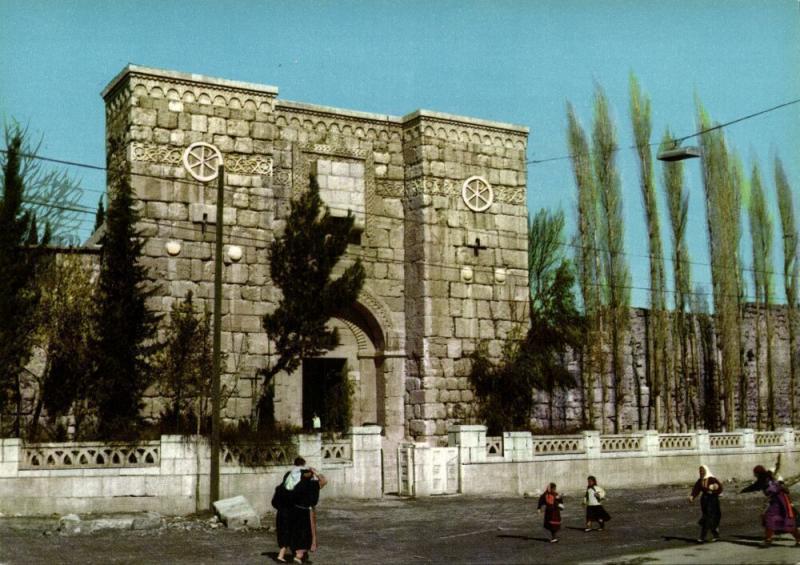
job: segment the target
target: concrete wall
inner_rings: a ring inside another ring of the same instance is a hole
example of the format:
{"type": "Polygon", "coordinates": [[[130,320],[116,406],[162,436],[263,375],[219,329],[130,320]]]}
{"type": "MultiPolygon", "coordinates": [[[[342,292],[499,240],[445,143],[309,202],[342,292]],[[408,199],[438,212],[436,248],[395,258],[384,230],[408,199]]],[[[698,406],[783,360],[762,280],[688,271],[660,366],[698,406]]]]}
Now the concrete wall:
{"type": "Polygon", "coordinates": [[[691,482],[696,481],[699,465],[707,464],[718,478],[725,480],[732,478],[747,479],[752,476],[752,468],[759,464],[770,467],[775,463],[778,453],[782,455],[782,475],[789,476],[800,473],[800,444],[796,443],[794,430],[789,428],[775,432],[755,432],[750,429],[721,434],[710,434],[704,430],[686,434],[660,434],[654,431],[631,434],[602,436],[593,430],[574,436],[533,436],[528,432],[504,433],[502,453],[489,455],[488,447],[496,438],[487,438],[485,426],[455,426],[449,433],[450,447],[433,447],[422,444],[411,444],[401,447],[398,456],[403,459],[399,467],[405,494],[420,495],[458,492],[476,495],[521,495],[526,492],[540,492],[550,482],[558,483],[560,491],[575,494],[585,488],[587,476],[594,475],[605,488],[627,488],[691,482]],[[445,466],[455,448],[457,452],[458,483],[447,480],[454,469],[445,466]]]}
{"type": "MultiPolygon", "coordinates": [[[[153,510],[169,515],[186,514],[208,507],[210,446],[194,437],[164,436],[159,441],[148,444],[158,455],[157,463],[105,468],[56,465],[51,468],[42,463],[42,469],[31,469],[23,454],[26,447],[17,439],[0,439],[0,512],[6,514],[39,514],[81,512],[123,512],[153,510]]],[[[322,497],[376,498],[381,496],[381,436],[379,427],[368,426],[353,429],[347,439],[350,457],[323,458],[329,451],[317,433],[298,436],[297,452],[328,478],[329,483],[322,492],[322,497]]],[[[222,498],[243,494],[260,514],[269,511],[273,490],[290,466],[285,465],[251,468],[221,462],[220,490],[222,498]]],[[[84,452],[86,448],[78,444],[50,444],[42,453],[61,451],[84,452]]]]}

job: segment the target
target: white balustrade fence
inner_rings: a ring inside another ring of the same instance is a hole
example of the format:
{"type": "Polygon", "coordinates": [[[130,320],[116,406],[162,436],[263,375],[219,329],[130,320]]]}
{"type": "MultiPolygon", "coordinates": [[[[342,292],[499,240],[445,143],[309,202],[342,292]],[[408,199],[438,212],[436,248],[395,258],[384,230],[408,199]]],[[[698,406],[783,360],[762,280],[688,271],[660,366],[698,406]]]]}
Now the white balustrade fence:
{"type": "MultiPolygon", "coordinates": [[[[640,486],[675,482],[689,483],[697,479],[698,465],[707,464],[721,477],[748,479],[755,464],[772,465],[778,454],[782,454],[786,473],[800,473],[800,442],[795,443],[795,431],[791,428],[763,432],[746,429],[720,433],[710,433],[704,430],[687,433],[660,433],[651,430],[621,434],[601,434],[595,430],[561,436],[539,436],[526,432],[505,432],[501,443],[498,437],[487,437],[485,426],[453,426],[448,433],[449,447],[458,447],[460,460],[460,492],[474,494],[538,492],[546,482],[553,481],[567,489],[582,489],[588,475],[597,475],[604,486],[640,486]]],[[[415,471],[417,478],[427,472],[418,465],[415,471]]]]}
{"type": "MultiPolygon", "coordinates": [[[[190,513],[209,506],[210,447],[204,437],[162,436],[160,440],[126,444],[84,442],[25,444],[18,439],[0,439],[0,513],[41,514],[79,512],[122,512],[152,510],[167,514],[190,513]]],[[[260,511],[266,512],[274,486],[278,484],[296,456],[302,456],[309,465],[323,471],[330,482],[325,495],[359,498],[376,498],[382,495],[382,443],[381,428],[377,426],[353,427],[345,437],[331,442],[323,442],[320,434],[299,434],[284,444],[223,444],[220,453],[220,494],[224,497],[242,494],[260,511]]],[[[457,482],[458,471],[451,458],[446,461],[447,470],[439,486],[449,492],[457,482]]]]}
{"type": "Polygon", "coordinates": [[[561,454],[576,454],[585,452],[584,440],[583,436],[533,436],[532,441],[534,455],[561,454]]]}
{"type": "Polygon", "coordinates": [[[77,444],[67,443],[48,443],[26,444],[21,447],[21,457],[19,461],[19,468],[25,470],[74,469],[158,467],[160,463],[160,441],[149,441],[136,444],[110,444],[99,442],[89,442],[77,444]]]}

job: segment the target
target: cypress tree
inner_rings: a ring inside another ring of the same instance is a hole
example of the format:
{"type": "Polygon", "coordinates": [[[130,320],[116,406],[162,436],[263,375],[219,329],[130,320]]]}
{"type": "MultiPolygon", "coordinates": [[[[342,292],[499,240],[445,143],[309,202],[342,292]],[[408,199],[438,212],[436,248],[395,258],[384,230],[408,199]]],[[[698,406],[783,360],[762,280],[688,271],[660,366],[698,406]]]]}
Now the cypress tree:
{"type": "Polygon", "coordinates": [[[158,349],[156,333],[159,316],[145,308],[146,299],[154,294],[155,289],[147,285],[146,268],[137,262],[144,245],[135,228],[138,217],[132,206],[133,199],[127,174],[120,174],[117,182],[112,184],[112,195],[107,217],[107,230],[100,260],[100,272],[97,285],[97,306],[93,320],[92,353],[94,357],[94,390],[93,401],[98,420],[97,435],[103,439],[123,438],[135,432],[139,419],[142,395],[152,381],[151,359],[158,349]]]}
{"type": "Polygon", "coordinates": [[[33,243],[31,226],[33,222],[30,214],[22,209],[25,187],[21,166],[20,149],[23,143],[23,133],[16,127],[6,131],[7,150],[2,165],[2,193],[0,200],[0,414],[14,413],[12,433],[19,437],[21,426],[20,418],[22,409],[21,374],[30,357],[34,322],[34,315],[39,295],[35,282],[36,271],[34,257],[26,248],[28,243],[33,243]]]}
{"type": "Polygon", "coordinates": [[[354,219],[352,215],[342,218],[332,216],[321,200],[316,179],[312,174],[309,189],[293,201],[284,233],[273,242],[269,249],[270,276],[273,284],[283,292],[276,309],[263,317],[263,326],[277,349],[277,360],[261,374],[264,380],[258,408],[259,427],[270,427],[272,415],[268,413],[270,384],[273,377],[281,371],[290,373],[296,369],[305,357],[312,357],[335,348],[339,343],[338,331],[325,327],[332,316],[356,302],[366,274],[359,259],[346,267],[338,279],[331,279],[333,270],[346,250],[352,234],[354,219]]]}
{"type": "Polygon", "coordinates": [[[105,220],[105,209],[103,200],[103,196],[101,195],[98,202],[98,206],[96,211],[95,220],[93,231],[97,231],[101,227],[105,220]]]}

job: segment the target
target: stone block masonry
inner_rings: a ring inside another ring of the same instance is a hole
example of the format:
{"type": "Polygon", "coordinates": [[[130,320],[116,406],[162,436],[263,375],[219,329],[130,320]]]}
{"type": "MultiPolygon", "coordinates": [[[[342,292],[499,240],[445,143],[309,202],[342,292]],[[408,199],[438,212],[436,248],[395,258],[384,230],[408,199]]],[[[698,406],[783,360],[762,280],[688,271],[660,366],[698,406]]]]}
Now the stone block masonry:
{"type": "MultiPolygon", "coordinates": [[[[526,127],[420,110],[402,117],[351,111],[278,99],[278,88],[131,65],[125,68],[102,93],[106,104],[106,146],[111,169],[127,163],[132,188],[142,204],[142,231],[148,237],[143,260],[159,293],[148,305],[168,315],[171,305],[192,290],[199,308],[211,307],[216,198],[213,188],[196,182],[182,169],[182,153],[191,142],[215,144],[223,154],[226,171],[224,205],[225,243],[244,247],[242,260],[224,267],[223,344],[227,359],[223,380],[229,399],[223,413],[229,419],[253,417],[257,398],[264,389],[257,372],[275,361],[275,346],[261,326],[261,316],[275,308],[280,294],[270,283],[266,248],[283,231],[292,200],[309,188],[309,176],[315,173],[323,200],[333,215],[353,214],[361,238],[348,247],[343,266],[360,257],[367,275],[360,299],[330,322],[340,333],[342,345],[324,356],[345,360],[354,390],[353,426],[374,422],[385,428],[384,452],[393,453],[396,442],[408,436],[433,443],[444,441],[448,425],[470,413],[472,396],[460,370],[480,339],[488,342],[491,352],[499,354],[501,342],[518,326],[524,330],[527,287],[526,246],[526,127]],[[173,258],[165,252],[165,242],[175,239],[182,242],[181,254],[173,258]]],[[[303,369],[278,376],[273,383],[276,419],[299,426],[310,416],[303,413],[303,369]]],[[[155,396],[147,404],[148,416],[156,417],[161,407],[155,396]]]]}

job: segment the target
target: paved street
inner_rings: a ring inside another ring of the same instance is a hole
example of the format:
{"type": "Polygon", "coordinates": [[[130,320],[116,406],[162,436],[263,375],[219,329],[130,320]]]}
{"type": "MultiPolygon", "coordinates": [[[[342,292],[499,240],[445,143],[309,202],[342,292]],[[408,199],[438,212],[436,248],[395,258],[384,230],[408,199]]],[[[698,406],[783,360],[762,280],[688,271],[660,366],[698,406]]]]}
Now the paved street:
{"type": "MultiPolygon", "coordinates": [[[[691,541],[697,536],[698,502],[691,506],[686,499],[689,486],[611,492],[607,507],[614,518],[605,532],[583,532],[582,509],[577,493],[567,493],[562,542],[550,545],[535,509],[535,500],[517,498],[435,497],[415,500],[394,498],[365,502],[322,499],[319,511],[321,549],[311,558],[315,564],[379,563],[383,564],[428,563],[545,563],[605,562],[622,563],[800,563],[800,548],[794,548],[788,538],[779,540],[774,548],[759,548],[758,516],[763,502],[760,495],[735,495],[732,485],[722,503],[723,519],[722,542],[698,546],[691,541]]],[[[179,521],[157,531],[109,531],[68,537],[52,531],[57,522],[52,519],[0,519],[0,563],[16,564],[37,563],[274,563],[275,548],[274,533],[268,530],[239,532],[208,528],[206,521],[179,521]]]]}

